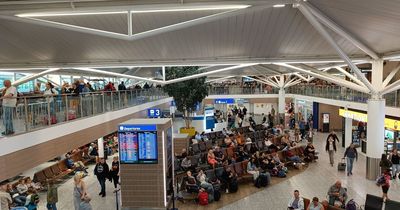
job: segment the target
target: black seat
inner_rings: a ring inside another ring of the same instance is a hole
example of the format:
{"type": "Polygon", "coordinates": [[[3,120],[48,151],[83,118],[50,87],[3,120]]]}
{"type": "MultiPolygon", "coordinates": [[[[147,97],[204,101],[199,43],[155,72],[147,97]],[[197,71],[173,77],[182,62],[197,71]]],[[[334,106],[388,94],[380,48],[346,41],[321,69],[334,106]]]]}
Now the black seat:
{"type": "Polygon", "coordinates": [[[392,200],[387,200],[385,206],[385,210],[399,210],[400,208],[400,202],[392,200]]]}
{"type": "Polygon", "coordinates": [[[365,204],[365,210],[381,210],[383,205],[383,198],[369,194],[367,194],[365,204]]]}

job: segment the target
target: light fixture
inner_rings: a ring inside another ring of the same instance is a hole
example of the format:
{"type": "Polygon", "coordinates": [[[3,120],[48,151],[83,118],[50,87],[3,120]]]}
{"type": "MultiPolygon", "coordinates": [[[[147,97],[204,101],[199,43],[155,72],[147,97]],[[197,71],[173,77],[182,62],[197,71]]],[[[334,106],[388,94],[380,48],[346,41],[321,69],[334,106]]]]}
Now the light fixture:
{"type": "Polygon", "coordinates": [[[285,7],[285,4],[277,4],[272,6],[275,8],[280,8],[285,7]]]}
{"type": "Polygon", "coordinates": [[[165,7],[157,9],[142,9],[132,8],[125,11],[99,11],[93,12],[89,11],[59,12],[51,12],[31,13],[27,13],[17,14],[14,16],[21,17],[41,17],[62,16],[69,16],[88,15],[92,15],[115,14],[127,14],[129,10],[131,14],[141,13],[146,13],[169,12],[192,11],[198,11],[221,10],[226,10],[243,9],[251,6],[249,5],[216,5],[214,6],[185,6],[169,7],[165,7]]]}

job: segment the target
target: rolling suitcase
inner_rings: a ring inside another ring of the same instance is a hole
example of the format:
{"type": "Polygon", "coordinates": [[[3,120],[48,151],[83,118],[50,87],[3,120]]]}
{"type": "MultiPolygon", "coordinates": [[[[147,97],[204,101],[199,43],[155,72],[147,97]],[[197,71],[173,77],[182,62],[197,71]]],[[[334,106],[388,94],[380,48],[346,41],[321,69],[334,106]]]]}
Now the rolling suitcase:
{"type": "Polygon", "coordinates": [[[338,163],[338,171],[345,171],[346,167],[345,159],[344,158],[341,160],[342,161],[338,163]]]}

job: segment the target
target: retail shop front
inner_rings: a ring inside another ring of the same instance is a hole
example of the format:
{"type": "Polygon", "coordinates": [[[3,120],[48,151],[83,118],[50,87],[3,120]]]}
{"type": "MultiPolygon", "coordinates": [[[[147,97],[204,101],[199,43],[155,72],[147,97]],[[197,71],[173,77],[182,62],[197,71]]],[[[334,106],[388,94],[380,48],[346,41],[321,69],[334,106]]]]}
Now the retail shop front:
{"type": "MultiPolygon", "coordinates": [[[[367,142],[367,124],[368,120],[366,112],[341,108],[339,111],[339,115],[343,117],[343,139],[345,139],[342,146],[347,146],[350,142],[361,148],[362,153],[366,154],[367,142]]],[[[390,116],[386,116],[385,121],[385,132],[384,136],[385,142],[385,151],[386,153],[394,148],[400,148],[399,134],[400,128],[400,119],[390,116]]]]}

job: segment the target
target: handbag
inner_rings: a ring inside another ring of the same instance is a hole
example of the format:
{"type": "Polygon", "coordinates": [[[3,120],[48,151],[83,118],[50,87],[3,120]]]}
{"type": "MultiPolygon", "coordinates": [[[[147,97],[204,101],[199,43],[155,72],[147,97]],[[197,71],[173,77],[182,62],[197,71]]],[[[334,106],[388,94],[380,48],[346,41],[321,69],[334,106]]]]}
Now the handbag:
{"type": "Polygon", "coordinates": [[[85,203],[89,203],[91,200],[91,196],[90,195],[86,193],[83,198],[82,201],[87,202],[85,203]]]}

